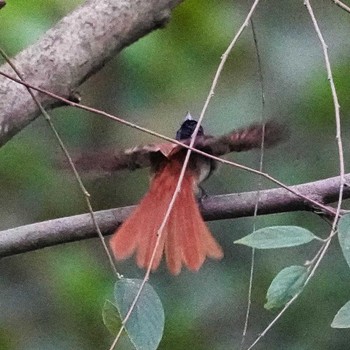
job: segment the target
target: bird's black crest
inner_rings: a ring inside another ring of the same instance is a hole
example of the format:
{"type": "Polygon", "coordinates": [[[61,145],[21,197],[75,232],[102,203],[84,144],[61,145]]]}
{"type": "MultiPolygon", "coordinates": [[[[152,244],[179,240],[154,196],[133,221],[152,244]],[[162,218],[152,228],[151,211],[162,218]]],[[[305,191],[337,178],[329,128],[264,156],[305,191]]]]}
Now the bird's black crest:
{"type": "MultiPolygon", "coordinates": [[[[197,125],[197,121],[193,120],[185,120],[182,124],[180,128],[177,132],[176,135],[176,140],[182,140],[187,139],[191,137],[197,125]]],[[[201,125],[198,131],[197,136],[199,135],[203,135],[204,133],[202,126],[201,125]]]]}

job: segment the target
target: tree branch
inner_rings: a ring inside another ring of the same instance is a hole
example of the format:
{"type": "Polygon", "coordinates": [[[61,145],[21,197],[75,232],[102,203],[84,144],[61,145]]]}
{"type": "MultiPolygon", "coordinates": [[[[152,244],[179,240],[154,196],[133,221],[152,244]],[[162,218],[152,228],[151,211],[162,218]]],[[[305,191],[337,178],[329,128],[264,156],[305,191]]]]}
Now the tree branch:
{"type": "MultiPolygon", "coordinates": [[[[23,51],[13,59],[13,63],[23,75],[25,80],[61,96],[69,98],[77,87],[95,72],[102,68],[104,64],[123,49],[151,31],[164,26],[170,18],[170,10],[183,0],[151,0],[147,1],[137,0],[122,1],[118,0],[89,0],[59,22],[42,37],[39,41],[23,51]]],[[[24,87],[3,77],[0,77],[0,145],[4,144],[40,114],[38,107],[24,87]]],[[[37,94],[39,101],[47,108],[52,108],[58,105],[57,100],[42,94],[37,94]]],[[[0,67],[1,71],[12,74],[12,69],[6,64],[0,67]]]]}
{"type": "MultiPolygon", "coordinates": [[[[19,227],[0,232],[0,258],[64,243],[97,237],[90,214],[83,214],[19,227]]],[[[203,200],[201,210],[205,220],[219,220],[232,218],[245,217],[253,215],[256,201],[256,191],[250,192],[211,196],[203,200]]],[[[258,215],[304,210],[310,210],[310,206],[301,198],[282,188],[260,191],[258,215]]],[[[338,199],[339,192],[340,176],[290,187],[308,197],[325,204],[332,203],[338,199]]],[[[95,212],[97,222],[104,235],[112,234],[135,207],[132,206],[95,212]]],[[[350,186],[345,186],[344,191],[344,199],[350,198],[350,186]]],[[[345,181],[350,184],[350,174],[346,174],[345,181]]]]}

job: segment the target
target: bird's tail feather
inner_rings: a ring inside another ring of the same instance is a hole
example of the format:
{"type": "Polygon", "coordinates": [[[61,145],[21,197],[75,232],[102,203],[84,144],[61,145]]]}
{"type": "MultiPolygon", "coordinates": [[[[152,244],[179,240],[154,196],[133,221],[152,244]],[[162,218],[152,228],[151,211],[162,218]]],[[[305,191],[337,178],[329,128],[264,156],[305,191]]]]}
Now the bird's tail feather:
{"type": "MultiPolygon", "coordinates": [[[[169,217],[165,225],[161,238],[152,266],[152,270],[157,269],[165,251],[166,261],[170,272],[175,275],[179,274],[183,264],[190,270],[196,271],[201,267],[206,257],[217,259],[223,258],[223,251],[211,234],[201,216],[194,193],[195,177],[192,171],[188,169],[185,174],[182,184],[169,217]]],[[[144,196],[139,205],[135,210],[116,232],[110,240],[110,246],[117,260],[126,259],[136,252],[136,261],[138,266],[142,268],[148,268],[157,239],[157,234],[163,220],[176,187],[182,164],[179,159],[173,158],[153,177],[148,193],[144,196]]]]}

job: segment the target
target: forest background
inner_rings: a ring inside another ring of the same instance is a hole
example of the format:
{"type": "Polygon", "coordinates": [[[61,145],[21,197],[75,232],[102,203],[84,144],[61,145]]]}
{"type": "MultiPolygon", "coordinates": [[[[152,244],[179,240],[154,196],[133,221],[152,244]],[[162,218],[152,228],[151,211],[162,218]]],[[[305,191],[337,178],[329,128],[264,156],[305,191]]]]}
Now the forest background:
{"type": "MultiPolygon", "coordinates": [[[[290,134],[288,141],[264,153],[264,170],[286,184],[293,185],[338,175],[339,171],[335,134],[334,109],[320,44],[302,1],[284,1],[262,1],[253,17],[261,60],[265,100],[264,110],[261,101],[261,81],[251,27],[247,28],[228,60],[203,123],[207,133],[218,135],[265,118],[273,118],[289,126],[290,134]]],[[[199,115],[221,56],[251,7],[246,1],[210,1],[188,0],[174,9],[170,22],[165,28],[151,33],[124,50],[79,88],[83,103],[101,109],[173,138],[188,109],[195,116],[199,115]]],[[[114,278],[99,239],[93,239],[53,247],[3,259],[0,263],[0,349],[107,349],[113,338],[102,323],[101,310],[105,299],[112,295],[114,278]]],[[[250,248],[234,245],[233,241],[250,233],[254,224],[252,217],[209,222],[210,229],[224,248],[225,258],[219,262],[210,261],[196,274],[184,270],[178,277],[170,276],[164,267],[152,275],[150,282],[162,300],[166,317],[165,330],[160,349],[232,349],[240,343],[246,310],[251,256],[250,248]]],[[[59,148],[43,118],[38,118],[0,149],[0,224],[2,229],[87,212],[85,203],[74,178],[56,167],[59,148]]],[[[349,331],[329,328],[335,313],[349,299],[350,275],[345,261],[335,240],[314,278],[301,297],[255,348],[262,349],[306,349],[344,349],[348,347],[349,331]]],[[[70,107],[52,110],[53,122],[70,150],[122,149],[155,141],[154,137],[92,114],[70,107]]],[[[19,1],[7,3],[0,13],[0,45],[11,57],[36,41],[59,20],[83,1],[19,1]]],[[[333,72],[341,107],[345,159],[349,157],[350,63],[350,14],[340,9],[331,1],[319,0],[313,6],[329,49],[333,72]]],[[[306,246],[273,251],[258,251],[256,259],[248,340],[253,340],[276,314],[264,309],[266,291],[274,276],[284,267],[303,263],[315,254],[317,246],[312,243],[306,246]]],[[[85,177],[94,210],[98,210],[135,204],[148,188],[148,169],[131,172],[123,171],[114,174],[85,177]]],[[[209,194],[225,194],[274,187],[271,183],[239,169],[223,166],[203,185],[209,194]]],[[[270,225],[299,225],[309,229],[321,237],[327,237],[329,225],[311,212],[293,212],[258,217],[254,222],[258,228],[270,225]]],[[[255,168],[259,167],[260,152],[256,151],[242,154],[230,154],[227,158],[255,168]]],[[[143,272],[136,268],[133,259],[118,265],[119,271],[127,277],[143,278],[143,272]]],[[[129,348],[126,339],[121,348],[129,348]]]]}

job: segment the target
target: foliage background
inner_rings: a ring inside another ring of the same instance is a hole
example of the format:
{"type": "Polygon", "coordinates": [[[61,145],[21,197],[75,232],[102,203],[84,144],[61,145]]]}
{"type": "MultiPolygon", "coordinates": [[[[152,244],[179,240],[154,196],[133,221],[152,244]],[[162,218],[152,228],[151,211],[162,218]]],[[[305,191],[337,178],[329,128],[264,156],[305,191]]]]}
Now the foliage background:
{"type": "MultiPolygon", "coordinates": [[[[320,46],[303,2],[270,0],[260,3],[254,18],[263,69],[266,103],[263,113],[261,106],[261,88],[251,27],[247,29],[229,59],[204,122],[207,131],[215,135],[266,117],[275,118],[287,124],[292,132],[289,141],[265,154],[265,170],[287,184],[295,184],[338,175],[338,158],[336,149],[333,106],[320,46]]],[[[249,7],[246,1],[187,0],[174,11],[172,20],[165,29],[152,33],[127,49],[81,87],[83,103],[102,109],[170,136],[174,135],[187,110],[199,115],[221,55],[244,19],[249,7]]],[[[22,349],[107,349],[113,339],[102,324],[101,309],[106,298],[111,298],[114,280],[99,240],[93,240],[60,246],[2,259],[0,263],[0,348],[5,350],[22,349]]],[[[164,267],[152,275],[151,282],[163,301],[166,317],[166,330],[159,349],[217,349],[238,348],[244,323],[250,265],[250,250],[231,242],[253,231],[253,218],[209,222],[211,230],[225,249],[225,258],[220,262],[209,262],[196,274],[185,271],[178,277],[169,276],[164,267]]],[[[40,117],[0,150],[0,228],[4,229],[48,219],[86,212],[83,198],[73,178],[54,167],[59,150],[51,132],[40,117]]],[[[330,324],[336,312],[349,299],[350,273],[335,241],[314,280],[295,304],[255,348],[262,349],[311,349],[344,349],[348,347],[349,331],[331,329],[330,324]]],[[[82,1],[43,0],[31,1],[10,1],[0,12],[0,46],[13,56],[32,43],[82,1]]],[[[155,141],[152,137],[100,117],[67,107],[52,112],[55,124],[70,149],[122,148],[155,141]]],[[[350,15],[336,7],[331,1],[319,0],[313,6],[328,45],[342,112],[345,156],[349,157],[350,64],[350,15]]],[[[284,267],[294,264],[302,264],[316,253],[317,242],[308,246],[274,251],[257,252],[248,344],[275,315],[263,308],[266,291],[274,275],[284,267]]],[[[86,177],[95,210],[134,204],[147,189],[147,171],[86,177]]],[[[257,177],[232,168],[223,167],[204,185],[210,194],[227,193],[256,189],[259,181],[257,177]]],[[[302,225],[324,238],[329,231],[328,225],[312,213],[292,213],[258,217],[256,226],[283,224],[302,225]]],[[[259,152],[228,156],[238,162],[258,168],[259,152]]],[[[119,269],[126,277],[143,277],[131,260],[119,265],[119,269]]],[[[260,179],[262,188],[272,187],[271,183],[260,179]]],[[[121,348],[130,349],[125,339],[121,348]]]]}

